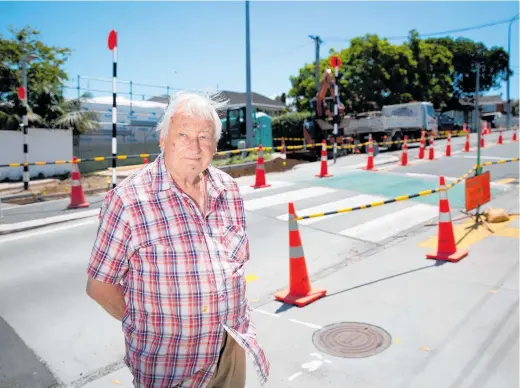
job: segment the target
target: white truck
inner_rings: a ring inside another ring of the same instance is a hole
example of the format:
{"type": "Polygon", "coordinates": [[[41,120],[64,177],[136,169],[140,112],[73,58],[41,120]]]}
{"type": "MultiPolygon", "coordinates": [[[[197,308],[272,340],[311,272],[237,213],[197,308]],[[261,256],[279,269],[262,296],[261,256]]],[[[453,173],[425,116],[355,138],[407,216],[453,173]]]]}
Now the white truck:
{"type": "MultiPolygon", "coordinates": [[[[437,120],[433,104],[429,102],[412,102],[401,104],[383,106],[381,111],[368,112],[362,113],[348,119],[344,132],[345,136],[353,138],[355,143],[363,143],[369,140],[369,134],[372,134],[373,140],[383,146],[384,137],[386,136],[386,141],[399,141],[403,140],[405,135],[410,139],[419,139],[423,129],[428,134],[432,131],[437,135],[438,127],[437,120]]],[[[402,144],[398,143],[387,146],[391,149],[400,149],[402,144]]]]}

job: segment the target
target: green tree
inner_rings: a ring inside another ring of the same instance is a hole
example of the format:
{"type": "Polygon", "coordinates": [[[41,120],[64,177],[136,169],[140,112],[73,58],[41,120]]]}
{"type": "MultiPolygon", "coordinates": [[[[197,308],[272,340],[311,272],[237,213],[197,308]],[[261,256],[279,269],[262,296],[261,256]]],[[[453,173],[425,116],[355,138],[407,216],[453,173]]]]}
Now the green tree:
{"type": "Polygon", "coordinates": [[[11,38],[4,38],[0,33],[0,128],[7,130],[17,130],[22,121],[23,111],[23,106],[17,95],[18,86],[23,85],[23,58],[30,53],[35,58],[26,62],[28,98],[28,117],[29,125],[35,127],[53,127],[72,128],[75,135],[100,128],[97,119],[97,114],[80,110],[81,101],[90,96],[84,95],[78,99],[70,100],[64,100],[61,91],[64,84],[68,79],[67,73],[62,68],[71,53],[70,49],[45,45],[39,38],[40,32],[29,27],[17,30],[10,26],[11,38]]]}
{"type": "Polygon", "coordinates": [[[0,112],[0,125],[5,129],[16,130],[22,116],[22,107],[17,95],[17,88],[23,84],[23,60],[26,55],[32,55],[36,58],[26,62],[29,113],[28,118],[31,126],[46,126],[58,117],[55,106],[61,103],[62,99],[60,92],[62,86],[68,78],[62,67],[71,51],[67,48],[48,46],[38,39],[40,32],[30,27],[26,27],[17,30],[10,26],[9,30],[12,37],[6,38],[0,34],[0,112]]]}
{"type": "Polygon", "coordinates": [[[89,93],[84,93],[80,98],[61,101],[59,105],[54,106],[55,112],[57,117],[53,122],[54,126],[61,128],[72,128],[73,132],[73,135],[77,136],[83,133],[97,130],[100,128],[99,117],[98,113],[87,111],[81,111],[81,103],[86,99],[93,96],[89,93]]]}
{"type": "Polygon", "coordinates": [[[417,31],[411,30],[407,44],[411,51],[413,60],[408,72],[409,80],[409,92],[415,100],[432,102],[436,108],[444,109],[452,97],[452,76],[454,68],[452,64],[453,56],[449,48],[442,45],[429,43],[419,38],[417,31]]]}
{"type": "Polygon", "coordinates": [[[310,100],[315,97],[316,93],[315,82],[315,64],[306,64],[300,69],[297,76],[291,76],[290,80],[292,87],[287,94],[287,97],[293,98],[293,104],[298,112],[310,112],[310,100]]]}
{"type": "MultiPolygon", "coordinates": [[[[427,43],[418,39],[416,34],[412,33],[409,43],[394,45],[387,40],[371,34],[351,39],[349,48],[339,51],[342,62],[338,81],[341,99],[347,112],[361,112],[369,110],[380,109],[383,105],[408,102],[412,100],[424,100],[431,101],[438,107],[444,106],[451,97],[451,53],[444,47],[427,43]]],[[[308,111],[309,102],[316,94],[313,64],[308,64],[299,70],[299,75],[291,78],[292,87],[288,94],[295,99],[298,111],[308,111]]],[[[330,57],[320,61],[320,75],[329,65],[330,57]]],[[[332,49],[330,55],[335,54],[332,49]]]]}
{"type": "MultiPolygon", "coordinates": [[[[483,44],[464,38],[438,38],[420,39],[417,31],[411,30],[408,41],[399,45],[391,44],[386,40],[370,34],[352,39],[349,47],[339,52],[343,63],[341,68],[339,81],[340,97],[348,112],[357,112],[375,109],[380,109],[382,105],[408,102],[414,100],[431,101],[437,109],[446,110],[459,108],[459,98],[473,97],[476,85],[474,69],[477,59],[481,64],[480,90],[485,92],[500,86],[500,82],[507,79],[507,54],[502,48],[494,47],[488,48],[483,44]]],[[[316,96],[314,63],[304,65],[298,72],[298,76],[289,77],[292,86],[287,95],[293,99],[298,112],[309,112],[309,101],[316,96]]],[[[320,61],[320,77],[329,65],[330,56],[320,61]]],[[[336,50],[330,49],[329,54],[333,54],[336,50]]]]}
{"type": "Polygon", "coordinates": [[[376,35],[366,35],[364,37],[351,39],[349,48],[341,51],[340,56],[343,63],[340,78],[340,94],[347,111],[358,112],[379,109],[384,105],[410,101],[411,97],[408,92],[409,79],[407,75],[413,63],[411,51],[404,45],[399,46],[393,45],[385,39],[381,39],[376,35]]]}
{"type": "Polygon", "coordinates": [[[508,60],[507,52],[502,47],[492,47],[488,49],[482,42],[475,42],[466,38],[459,38],[455,39],[448,37],[442,37],[440,38],[430,38],[425,40],[426,43],[435,45],[445,47],[451,52],[453,57],[452,62],[453,66],[451,75],[452,81],[453,100],[451,105],[457,105],[458,99],[462,98],[473,97],[476,90],[476,82],[475,65],[477,61],[481,63],[480,80],[480,91],[485,92],[500,87],[501,82],[507,80],[508,60]]]}

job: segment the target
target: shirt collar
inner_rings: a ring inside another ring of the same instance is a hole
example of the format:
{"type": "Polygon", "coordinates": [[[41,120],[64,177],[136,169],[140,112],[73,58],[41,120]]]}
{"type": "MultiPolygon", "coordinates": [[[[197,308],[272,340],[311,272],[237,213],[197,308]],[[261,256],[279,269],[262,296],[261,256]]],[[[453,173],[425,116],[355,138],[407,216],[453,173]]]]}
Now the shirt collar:
{"type": "MultiPolygon", "coordinates": [[[[164,154],[161,152],[154,162],[154,165],[151,172],[152,175],[151,180],[151,189],[154,191],[165,191],[171,189],[177,191],[177,188],[166,168],[164,160],[164,154]]],[[[222,180],[215,170],[214,166],[210,165],[204,172],[204,174],[208,179],[208,194],[212,197],[217,198],[226,188],[223,183],[222,180]]]]}

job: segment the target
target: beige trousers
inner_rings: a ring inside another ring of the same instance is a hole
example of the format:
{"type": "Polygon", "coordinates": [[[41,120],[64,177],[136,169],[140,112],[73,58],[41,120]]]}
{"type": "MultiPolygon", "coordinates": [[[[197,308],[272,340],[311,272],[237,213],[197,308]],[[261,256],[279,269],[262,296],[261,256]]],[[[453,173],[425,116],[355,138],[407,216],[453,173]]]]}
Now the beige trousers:
{"type": "Polygon", "coordinates": [[[212,388],[245,388],[246,368],[246,357],[244,349],[226,332],[225,335],[224,346],[221,351],[215,375],[209,386],[212,388]]]}

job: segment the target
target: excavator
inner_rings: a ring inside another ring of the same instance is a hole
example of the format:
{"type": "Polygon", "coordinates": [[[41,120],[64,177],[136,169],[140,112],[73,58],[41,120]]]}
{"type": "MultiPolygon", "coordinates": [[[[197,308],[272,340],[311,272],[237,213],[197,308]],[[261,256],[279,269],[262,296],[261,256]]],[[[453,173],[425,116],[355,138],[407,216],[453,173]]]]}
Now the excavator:
{"type": "MultiPolygon", "coordinates": [[[[311,118],[304,123],[304,137],[307,144],[316,144],[316,147],[309,150],[313,155],[312,159],[318,160],[321,156],[321,146],[319,146],[324,139],[328,145],[333,145],[335,139],[338,145],[337,156],[345,155],[352,152],[351,149],[341,149],[340,147],[344,142],[344,131],[348,124],[348,120],[345,116],[345,107],[339,100],[338,107],[339,116],[338,133],[335,137],[333,132],[334,126],[334,74],[330,68],[324,71],[316,97],[310,100],[311,111],[312,113],[311,118]]],[[[333,149],[327,149],[329,159],[333,156],[333,149]]]]}

